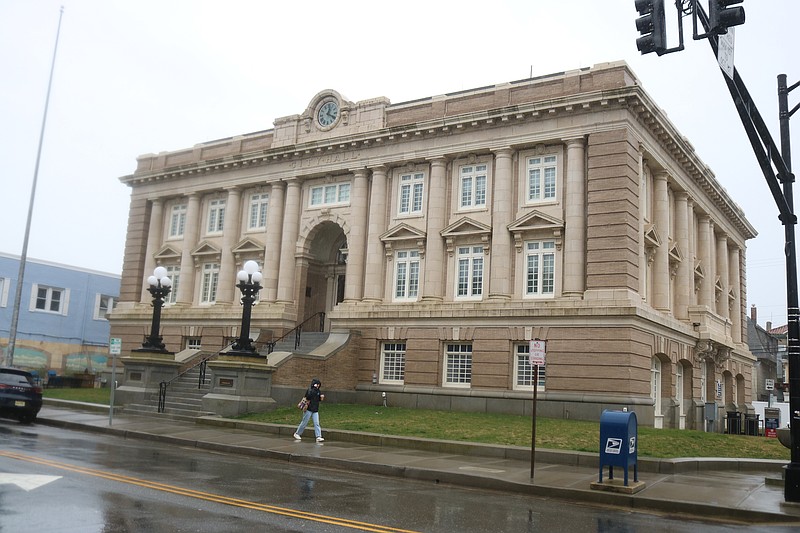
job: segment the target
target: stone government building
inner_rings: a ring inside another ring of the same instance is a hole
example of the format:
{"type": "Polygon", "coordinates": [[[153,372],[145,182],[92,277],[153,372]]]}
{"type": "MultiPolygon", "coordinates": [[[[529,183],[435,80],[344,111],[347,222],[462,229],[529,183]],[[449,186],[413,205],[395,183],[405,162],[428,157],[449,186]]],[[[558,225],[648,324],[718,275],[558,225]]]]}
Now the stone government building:
{"type": "Polygon", "coordinates": [[[389,394],[390,405],[476,411],[530,413],[534,377],[528,361],[529,340],[547,340],[547,359],[538,383],[539,415],[597,420],[603,409],[629,407],[645,426],[703,429],[706,403],[715,403],[718,420],[728,411],[746,411],[752,398],[754,358],[746,345],[746,241],[757,234],[743,213],[623,61],[395,104],[382,97],[353,103],[332,89],[316,94],[302,113],[277,119],[273,129],[200,144],[184,150],[142,155],[134,173],[120,179],[132,189],[120,300],[111,317],[113,334],[128,348],[139,347],[153,314],[144,281],[158,264],[167,268],[174,289],[162,314],[162,335],[170,352],[194,346],[213,353],[238,336],[242,313],[235,276],[246,260],[257,260],[264,273],[263,289],[253,311],[253,339],[274,338],[323,311],[326,331],[340,334],[313,354],[270,353],[265,394],[284,404],[295,401],[312,376],[319,376],[332,400],[379,403],[381,391],[389,394]]]}

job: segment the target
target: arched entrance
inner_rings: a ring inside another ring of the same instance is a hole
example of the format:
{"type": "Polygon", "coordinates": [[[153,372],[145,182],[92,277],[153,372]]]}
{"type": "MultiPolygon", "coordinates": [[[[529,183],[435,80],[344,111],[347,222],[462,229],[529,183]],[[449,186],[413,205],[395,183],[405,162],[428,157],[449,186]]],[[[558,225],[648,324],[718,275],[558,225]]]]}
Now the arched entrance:
{"type": "Polygon", "coordinates": [[[308,234],[306,260],[303,264],[303,271],[300,278],[303,283],[300,316],[305,319],[317,313],[322,312],[328,313],[344,299],[346,275],[347,245],[346,236],[343,229],[335,222],[325,221],[319,224],[308,234]]]}

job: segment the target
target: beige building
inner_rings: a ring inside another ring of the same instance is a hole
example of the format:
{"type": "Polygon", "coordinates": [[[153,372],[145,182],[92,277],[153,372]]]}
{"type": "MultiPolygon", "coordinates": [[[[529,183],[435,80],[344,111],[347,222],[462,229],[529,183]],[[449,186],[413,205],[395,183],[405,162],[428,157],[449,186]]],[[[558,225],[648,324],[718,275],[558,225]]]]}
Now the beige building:
{"type": "Polygon", "coordinates": [[[120,178],[132,191],[120,301],[112,316],[112,336],[122,337],[125,348],[139,347],[152,313],[144,281],[157,265],[166,267],[174,285],[161,319],[166,349],[177,352],[190,345],[214,352],[237,337],[242,314],[235,277],[245,261],[257,260],[265,275],[259,301],[253,309],[252,338],[273,338],[324,312],[325,330],[341,334],[311,354],[269,354],[272,398],[290,402],[314,375],[341,401],[375,401],[386,391],[392,405],[530,414],[534,378],[528,355],[531,340],[546,340],[546,366],[539,371],[538,413],[543,416],[597,419],[604,408],[634,409],[640,424],[659,427],[704,428],[704,412],[747,411],[755,359],[746,346],[745,242],[756,234],[745,215],[623,62],[393,104],[383,97],[353,103],[334,90],[322,91],[298,114],[276,119],[273,129],[200,144],[184,150],[142,155],[133,174],[120,178]]]}

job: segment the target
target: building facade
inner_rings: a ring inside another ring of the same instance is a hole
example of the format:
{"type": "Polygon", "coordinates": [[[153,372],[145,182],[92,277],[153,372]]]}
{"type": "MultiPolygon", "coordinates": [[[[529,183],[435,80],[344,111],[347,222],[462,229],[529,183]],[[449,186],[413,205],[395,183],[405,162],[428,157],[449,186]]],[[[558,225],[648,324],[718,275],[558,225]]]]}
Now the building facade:
{"type": "MultiPolygon", "coordinates": [[[[24,273],[13,359],[13,366],[36,372],[43,377],[52,370],[58,375],[92,374],[103,375],[110,372],[109,351],[110,325],[106,315],[112,310],[119,294],[121,276],[34,259],[27,259],[24,273]]],[[[20,257],[0,253],[0,343],[3,363],[8,363],[10,333],[16,289],[19,276],[20,257]]]]}
{"type": "Polygon", "coordinates": [[[241,314],[235,276],[246,260],[256,260],[265,274],[260,299],[253,311],[253,336],[275,335],[323,312],[328,330],[348,334],[346,346],[317,358],[287,357],[273,364],[273,388],[303,388],[313,374],[343,398],[370,401],[382,391],[391,395],[393,405],[530,413],[532,388],[538,385],[538,412],[544,416],[598,419],[603,408],[635,408],[640,423],[662,427],[704,427],[704,406],[745,411],[751,398],[754,359],[746,344],[745,249],[755,231],[733,200],[624,63],[611,64],[395,104],[383,97],[353,103],[332,89],[316,94],[303,112],[275,120],[274,129],[201,144],[188,149],[140,156],[135,173],[120,178],[132,191],[120,302],[112,317],[112,331],[128,349],[137,347],[152,315],[144,280],[159,265],[166,268],[174,286],[162,316],[162,334],[169,350],[178,351],[192,344],[214,351],[236,336],[241,314]],[[536,383],[528,358],[531,339],[546,341],[546,362],[536,383]]]}

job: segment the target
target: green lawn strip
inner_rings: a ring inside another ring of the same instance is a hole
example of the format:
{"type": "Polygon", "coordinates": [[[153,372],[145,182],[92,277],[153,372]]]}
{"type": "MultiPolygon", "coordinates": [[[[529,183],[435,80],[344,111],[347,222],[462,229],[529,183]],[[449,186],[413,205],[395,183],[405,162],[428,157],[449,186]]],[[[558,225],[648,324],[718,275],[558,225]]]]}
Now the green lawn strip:
{"type": "MultiPolygon", "coordinates": [[[[530,447],[531,443],[531,417],[503,414],[453,412],[376,406],[332,403],[322,405],[320,414],[323,428],[391,435],[530,447]]],[[[773,438],[708,433],[691,430],[659,429],[640,426],[638,430],[639,456],[659,458],[706,457],[747,458],[790,460],[790,451],[773,438]]],[[[544,448],[599,453],[599,423],[537,417],[536,448],[544,448]]],[[[94,389],[90,388],[68,389],[44,389],[44,397],[109,405],[109,388],[94,389]]],[[[268,412],[243,415],[239,419],[268,423],[295,425],[300,422],[301,412],[293,406],[268,412]]]]}

